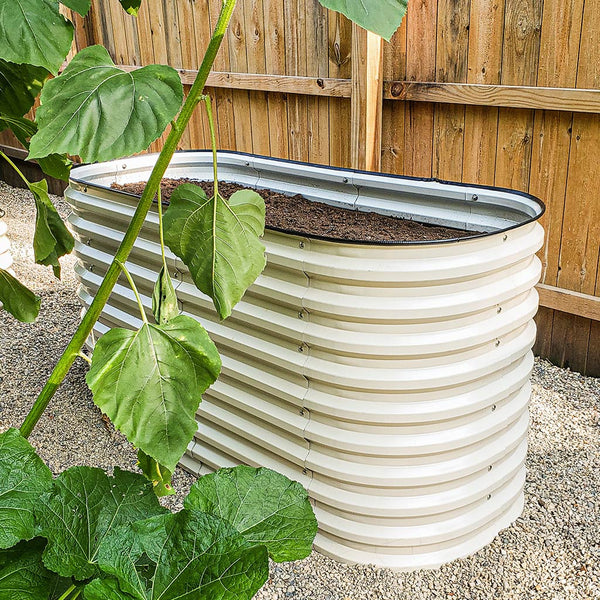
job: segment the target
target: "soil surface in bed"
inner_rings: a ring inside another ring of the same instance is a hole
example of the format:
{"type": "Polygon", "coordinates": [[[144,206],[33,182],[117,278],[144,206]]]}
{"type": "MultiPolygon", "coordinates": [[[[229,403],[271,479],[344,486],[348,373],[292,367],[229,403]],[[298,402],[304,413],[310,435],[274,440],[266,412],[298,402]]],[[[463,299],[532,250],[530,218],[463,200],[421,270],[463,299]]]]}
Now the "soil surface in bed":
{"type": "MultiPolygon", "coordinates": [[[[446,227],[425,224],[410,220],[376,213],[351,210],[308,200],[301,195],[289,196],[269,190],[261,189],[256,191],[263,197],[266,207],[266,226],[272,228],[303,235],[321,236],[346,241],[384,242],[425,241],[441,240],[468,237],[479,233],[446,227]]],[[[213,182],[183,179],[164,179],[161,185],[162,200],[168,201],[171,194],[177,186],[186,183],[198,184],[210,196],[213,192],[213,182]]],[[[146,182],[138,182],[121,185],[114,183],[111,187],[141,196],[146,182]]],[[[219,193],[226,198],[246,187],[233,183],[219,182],[219,193]]]]}

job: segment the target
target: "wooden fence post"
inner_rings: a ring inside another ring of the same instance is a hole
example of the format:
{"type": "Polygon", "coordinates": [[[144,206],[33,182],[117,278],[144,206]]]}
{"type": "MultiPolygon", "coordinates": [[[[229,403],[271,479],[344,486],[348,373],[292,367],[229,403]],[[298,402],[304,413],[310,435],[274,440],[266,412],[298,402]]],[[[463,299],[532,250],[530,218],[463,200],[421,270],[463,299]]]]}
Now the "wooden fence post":
{"type": "Polygon", "coordinates": [[[365,170],[380,171],[381,167],[383,94],[383,42],[382,38],[353,24],[352,41],[352,86],[351,109],[351,152],[352,168],[365,170]]]}

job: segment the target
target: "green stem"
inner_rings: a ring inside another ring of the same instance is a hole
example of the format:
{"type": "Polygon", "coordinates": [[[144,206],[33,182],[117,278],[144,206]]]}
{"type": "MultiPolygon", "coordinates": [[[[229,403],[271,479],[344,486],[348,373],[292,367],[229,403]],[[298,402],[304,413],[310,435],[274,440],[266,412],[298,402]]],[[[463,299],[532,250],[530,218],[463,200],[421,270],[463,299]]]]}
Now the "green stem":
{"type": "Polygon", "coordinates": [[[198,73],[187,98],[167,138],[140,199],[127,231],[96,295],[83,318],[79,326],[20,428],[21,433],[24,437],[28,437],[48,405],[54,394],[64,379],[90,334],[104,307],[121,272],[119,265],[125,263],[141,230],[148,212],[173,155],[195,109],[201,98],[209,74],[211,70],[236,4],[237,0],[223,0],[221,12],[198,73]]]}
{"type": "Polygon", "coordinates": [[[78,589],[74,596],[72,596],[71,600],[77,600],[81,594],[82,593],[82,589],[78,589]]]}
{"type": "Polygon", "coordinates": [[[159,234],[163,266],[165,273],[168,273],[168,267],[167,269],[166,259],[164,239],[163,220],[162,203],[162,198],[160,186],[159,186],[157,199],[158,201],[159,234]]]}
{"type": "Polygon", "coordinates": [[[118,262],[119,266],[125,275],[132,290],[136,298],[142,319],[145,324],[149,324],[148,323],[147,319],[142,301],[136,285],[131,275],[125,265],[124,263],[118,262]]]}
{"type": "Polygon", "coordinates": [[[211,138],[211,143],[213,159],[213,171],[214,193],[215,200],[218,197],[218,178],[217,155],[217,149],[215,127],[211,99],[209,95],[203,97],[205,102],[211,138]]]}
{"type": "Polygon", "coordinates": [[[82,352],[78,352],[78,357],[82,358],[84,360],[89,364],[91,365],[92,361],[89,357],[82,352]]]}
{"type": "Polygon", "coordinates": [[[16,165],[4,152],[0,151],[0,156],[6,160],[18,174],[25,183],[29,189],[30,183],[20,170],[16,165]]]}
{"type": "Polygon", "coordinates": [[[77,587],[75,584],[73,584],[62,594],[58,600],[66,600],[70,595],[77,587]]]}

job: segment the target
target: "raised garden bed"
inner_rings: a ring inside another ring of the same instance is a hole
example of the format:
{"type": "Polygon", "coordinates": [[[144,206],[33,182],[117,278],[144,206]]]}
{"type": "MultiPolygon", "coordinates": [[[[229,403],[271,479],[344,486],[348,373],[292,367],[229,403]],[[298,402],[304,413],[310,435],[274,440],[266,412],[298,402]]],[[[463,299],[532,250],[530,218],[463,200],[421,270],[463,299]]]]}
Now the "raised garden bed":
{"type": "MultiPolygon", "coordinates": [[[[270,230],[265,233],[268,266],[227,321],[220,323],[210,300],[197,292],[184,265],[172,255],[168,258],[184,313],[199,317],[224,358],[222,377],[206,394],[198,415],[199,431],[184,460],[185,467],[198,473],[241,462],[266,465],[302,482],[309,491],[321,526],[315,547],[336,558],[406,569],[435,566],[479,549],[520,514],[522,507],[532,352],[540,262],[535,256],[544,236],[536,220],[544,212],[540,201],[518,192],[352,172],[233,153],[220,153],[220,179],[358,210],[365,210],[478,233],[450,240],[399,242],[343,242],[270,230]]],[[[66,195],[75,210],[70,222],[78,237],[80,298],[89,305],[137,203],[137,197],[109,187],[143,180],[150,174],[154,155],[76,168],[66,195]]],[[[128,264],[150,313],[152,289],[161,264],[156,228],[157,214],[151,214],[128,264]]],[[[93,335],[102,335],[108,326],[140,325],[134,296],[125,282],[116,288],[93,335]]],[[[212,168],[210,152],[177,153],[166,176],[172,178],[210,179],[212,168]]]]}

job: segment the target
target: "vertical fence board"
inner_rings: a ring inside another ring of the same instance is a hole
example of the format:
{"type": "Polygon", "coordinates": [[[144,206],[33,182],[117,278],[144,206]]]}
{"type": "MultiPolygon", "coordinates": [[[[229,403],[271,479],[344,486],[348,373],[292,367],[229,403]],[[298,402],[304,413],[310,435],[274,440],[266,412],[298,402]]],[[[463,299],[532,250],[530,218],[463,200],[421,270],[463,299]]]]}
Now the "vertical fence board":
{"type": "MultiPolygon", "coordinates": [[[[559,270],[560,241],[562,236],[565,197],[573,118],[572,113],[549,111],[540,111],[536,113],[533,141],[530,192],[546,201],[547,211],[541,222],[545,229],[545,244],[540,254],[543,265],[542,282],[556,286],[559,270]]],[[[540,54],[537,83],[541,86],[574,87],[576,82],[579,50],[583,0],[545,0],[541,34],[540,54]]],[[[551,354],[555,311],[541,308],[536,318],[538,333],[535,351],[546,356],[551,354]]]]}
{"type": "MultiPolygon", "coordinates": [[[[466,0],[459,2],[452,0],[438,0],[437,40],[436,59],[436,81],[465,83],[467,79],[468,43],[470,2],[466,0]]],[[[463,167],[462,163],[464,146],[465,107],[459,104],[453,105],[439,104],[435,107],[434,120],[434,135],[432,176],[446,180],[457,181],[461,179],[463,167]]]]}
{"type": "MultiPolygon", "coordinates": [[[[437,38],[437,2],[433,0],[423,0],[419,2],[409,3],[407,25],[407,59],[406,74],[407,80],[420,81],[435,81],[436,44],[437,38]]],[[[432,163],[434,128],[434,105],[427,103],[407,103],[405,123],[405,174],[420,177],[432,177],[432,163]]]]}
{"type": "MultiPolygon", "coordinates": [[[[504,27],[505,7],[504,0],[471,0],[470,11],[467,83],[499,84],[502,61],[502,46],[504,27]]],[[[498,109],[494,107],[476,106],[467,106],[465,110],[465,140],[463,150],[463,165],[462,181],[491,185],[494,183],[496,160],[496,144],[498,132],[498,109]]]]}

